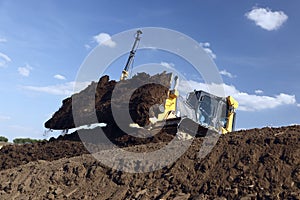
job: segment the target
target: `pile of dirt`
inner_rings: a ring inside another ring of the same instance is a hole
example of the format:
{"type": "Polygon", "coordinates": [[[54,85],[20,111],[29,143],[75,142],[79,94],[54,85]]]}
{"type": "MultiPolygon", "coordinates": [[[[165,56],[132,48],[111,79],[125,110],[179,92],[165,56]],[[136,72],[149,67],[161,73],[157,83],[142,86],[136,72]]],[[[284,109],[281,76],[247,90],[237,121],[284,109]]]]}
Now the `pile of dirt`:
{"type": "MultiPolygon", "coordinates": [[[[254,129],[235,132],[221,136],[212,151],[203,159],[199,159],[199,150],[204,141],[204,138],[196,138],[188,150],[175,162],[168,166],[153,172],[132,174],[111,169],[96,160],[83,149],[79,150],[78,145],[82,143],[60,139],[54,139],[50,142],[46,142],[30,145],[5,146],[0,151],[0,161],[6,160],[0,172],[0,198],[30,199],[34,198],[43,199],[65,199],[69,198],[78,199],[214,199],[218,197],[225,199],[300,199],[300,126],[291,126],[289,127],[254,129]],[[14,167],[17,159],[25,160],[24,164],[14,167]],[[37,159],[32,159],[36,154],[40,154],[37,159]],[[54,160],[55,155],[63,159],[54,160]],[[31,159],[36,161],[27,163],[31,159]],[[61,150],[56,152],[56,148],[61,150]]],[[[123,150],[143,152],[153,151],[164,146],[168,142],[159,142],[127,147],[123,150]]],[[[145,157],[146,160],[152,157],[145,157]]]]}
{"type": "MultiPolygon", "coordinates": [[[[0,163],[0,170],[7,169],[28,163],[32,161],[43,160],[52,161],[67,157],[66,158],[91,153],[86,149],[90,147],[97,148],[106,149],[110,148],[114,145],[120,148],[141,145],[156,143],[166,143],[172,140],[176,133],[176,129],[168,128],[170,129],[163,129],[151,137],[142,138],[132,136],[125,133],[116,126],[107,126],[109,127],[83,130],[80,131],[79,135],[77,131],[73,133],[61,135],[56,138],[51,137],[49,141],[44,141],[30,144],[16,145],[7,145],[0,149],[1,156],[0,163]],[[109,143],[104,142],[104,137],[108,137],[109,143]],[[84,143],[83,145],[82,139],[84,143]]],[[[143,129],[136,129],[132,128],[132,133],[144,135],[150,131],[143,129]]]]}
{"type": "Polygon", "coordinates": [[[32,161],[43,160],[50,161],[65,158],[77,156],[89,153],[81,142],[76,142],[70,141],[66,142],[57,140],[51,142],[45,141],[31,144],[17,145],[12,145],[14,144],[4,146],[0,151],[1,154],[0,165],[1,170],[6,169],[12,168],[18,166],[26,164],[32,161]]]}
{"type": "Polygon", "coordinates": [[[116,116],[120,119],[123,124],[128,124],[129,117],[127,117],[128,109],[133,122],[134,122],[142,126],[149,125],[149,112],[151,107],[162,104],[167,97],[172,75],[173,74],[164,72],[163,73],[152,76],[145,73],[140,73],[127,80],[117,82],[113,80],[110,81],[108,76],[102,76],[98,82],[99,83],[93,82],[86,88],[80,92],[71,96],[71,97],[64,99],[62,107],[45,123],[45,127],[54,130],[63,130],[100,122],[105,123],[110,125],[114,123],[116,116]],[[113,117],[112,108],[118,111],[114,115],[113,117]],[[73,114],[77,116],[75,125],[73,117],[73,114]],[[97,120],[93,118],[96,112],[97,120]]]}

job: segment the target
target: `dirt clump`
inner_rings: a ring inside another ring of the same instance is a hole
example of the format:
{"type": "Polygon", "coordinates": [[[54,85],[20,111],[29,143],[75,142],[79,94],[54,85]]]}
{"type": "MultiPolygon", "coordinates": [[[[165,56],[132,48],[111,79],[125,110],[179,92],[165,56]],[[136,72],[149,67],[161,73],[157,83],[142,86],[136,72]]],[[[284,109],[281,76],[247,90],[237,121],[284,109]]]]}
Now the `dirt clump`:
{"type": "Polygon", "coordinates": [[[135,123],[141,126],[149,125],[149,111],[152,106],[163,104],[167,97],[172,74],[163,72],[163,73],[152,76],[145,73],[140,73],[127,80],[117,82],[113,80],[109,80],[109,77],[105,75],[97,82],[93,82],[86,88],[80,92],[75,94],[70,97],[63,100],[61,108],[45,123],[45,127],[54,130],[64,130],[100,122],[109,124],[110,125],[115,123],[115,119],[117,116],[119,120],[117,124],[121,123],[128,124],[130,119],[135,123]],[[74,122],[73,115],[76,115],[76,125],[74,122]],[[117,111],[115,113],[111,112],[113,108],[117,111]],[[130,115],[128,117],[128,110],[130,115]]]}

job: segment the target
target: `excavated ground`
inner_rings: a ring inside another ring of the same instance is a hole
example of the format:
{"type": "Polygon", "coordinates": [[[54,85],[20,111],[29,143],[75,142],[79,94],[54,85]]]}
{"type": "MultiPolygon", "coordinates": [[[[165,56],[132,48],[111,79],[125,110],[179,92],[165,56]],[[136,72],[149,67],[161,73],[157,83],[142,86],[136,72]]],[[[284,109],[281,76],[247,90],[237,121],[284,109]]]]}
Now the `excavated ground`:
{"type": "MultiPolygon", "coordinates": [[[[117,127],[110,107],[116,106],[126,125],[126,108],[128,114],[128,108],[133,121],[142,126],[149,124],[149,117],[157,112],[157,105],[163,103],[167,96],[170,80],[170,74],[163,73],[151,77],[143,72],[129,80],[118,82],[109,80],[108,76],[101,77],[98,83],[94,82],[84,90],[64,100],[61,108],[45,124],[46,128],[62,130],[93,123],[93,113],[97,115],[98,120],[109,125],[104,128],[98,128],[67,134],[42,142],[31,144],[4,146],[0,151],[0,199],[178,199],[256,199],[300,199],[300,126],[244,130],[220,136],[219,140],[210,153],[203,159],[199,159],[199,150],[204,145],[213,145],[202,138],[195,138],[187,150],[180,158],[168,165],[152,172],[142,173],[129,173],[112,169],[95,159],[86,148],[95,153],[100,149],[108,152],[112,145],[103,140],[107,138],[118,147],[128,152],[140,152],[145,154],[161,149],[175,139],[176,129],[164,129],[151,137],[143,138],[134,137],[126,134],[117,127]],[[75,124],[73,117],[73,105],[78,109],[75,113],[79,118],[75,124]],[[112,100],[111,98],[115,89],[120,96],[112,100]]],[[[128,164],[137,171],[154,167],[151,163],[156,157],[150,156],[143,156],[150,166],[143,166],[135,162],[128,164]]],[[[145,136],[153,132],[142,129],[127,129],[126,133],[134,133],[145,136]]],[[[158,156],[162,158],[161,162],[173,159],[168,152],[158,156]]],[[[125,158],[119,158],[112,153],[110,158],[122,163],[125,158]]],[[[176,141],[178,146],[172,148],[176,151],[183,147],[183,141],[176,141]]]]}
{"type": "MultiPolygon", "coordinates": [[[[35,144],[15,145],[4,146],[0,151],[1,161],[0,182],[0,195],[1,199],[88,199],[213,199],[219,197],[226,199],[300,199],[300,126],[292,126],[288,127],[255,129],[236,132],[221,136],[212,151],[203,159],[199,159],[198,153],[204,138],[196,138],[188,150],[173,164],[153,172],[134,174],[113,170],[94,159],[85,149],[81,142],[66,140],[72,138],[76,141],[76,133],[59,137],[50,141],[35,144]]],[[[166,145],[171,138],[162,137],[155,140],[147,140],[148,144],[132,145],[127,146],[125,150],[143,152],[154,151],[166,145]]],[[[123,142],[127,141],[123,137],[123,142]]]]}

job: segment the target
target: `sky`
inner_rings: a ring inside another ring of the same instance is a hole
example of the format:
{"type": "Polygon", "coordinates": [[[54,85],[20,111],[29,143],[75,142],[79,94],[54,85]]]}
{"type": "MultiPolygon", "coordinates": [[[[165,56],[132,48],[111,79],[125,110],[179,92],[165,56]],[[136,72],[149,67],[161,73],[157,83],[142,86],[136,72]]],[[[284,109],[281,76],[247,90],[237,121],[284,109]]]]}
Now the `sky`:
{"type": "MultiPolygon", "coordinates": [[[[7,137],[10,141],[18,137],[27,137],[41,139],[57,136],[61,132],[45,132],[44,124],[61,105],[62,100],[72,94],[75,79],[79,69],[84,60],[97,45],[105,45],[112,49],[116,44],[111,38],[116,34],[131,29],[137,29],[143,27],[159,27],[171,29],[182,33],[192,38],[199,43],[216,64],[223,81],[226,94],[231,95],[239,101],[240,106],[237,112],[237,120],[236,125],[238,129],[258,128],[268,126],[286,126],[300,123],[300,81],[298,77],[300,73],[300,14],[298,10],[300,2],[295,0],[287,2],[275,0],[253,1],[205,1],[199,0],[183,1],[175,0],[157,1],[138,1],[132,0],[126,1],[104,0],[100,1],[92,0],[83,1],[51,0],[29,0],[25,1],[11,0],[0,0],[0,135],[7,137]]],[[[152,62],[184,72],[186,62],[162,52],[155,52],[149,56],[149,52],[139,51],[136,56],[135,65],[152,62]]],[[[126,59],[125,55],[118,60],[120,67],[116,65],[106,72],[113,78],[118,79],[126,59]]],[[[203,87],[203,83],[200,78],[191,74],[186,81],[196,89],[203,87]]]]}

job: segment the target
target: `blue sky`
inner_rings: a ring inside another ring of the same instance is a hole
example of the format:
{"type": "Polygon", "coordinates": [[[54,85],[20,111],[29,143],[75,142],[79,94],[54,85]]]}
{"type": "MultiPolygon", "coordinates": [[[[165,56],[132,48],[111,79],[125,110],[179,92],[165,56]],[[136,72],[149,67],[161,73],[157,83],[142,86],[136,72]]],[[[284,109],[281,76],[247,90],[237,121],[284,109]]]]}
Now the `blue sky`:
{"type": "MultiPolygon", "coordinates": [[[[87,1],[47,0],[43,1],[33,0],[22,1],[12,0],[0,0],[0,90],[1,94],[0,105],[0,135],[6,136],[11,140],[16,137],[44,138],[44,123],[61,105],[61,101],[70,94],[78,70],[87,54],[102,41],[96,39],[101,33],[108,37],[126,30],[141,27],[162,27],[172,29],[183,33],[198,41],[213,58],[219,69],[223,79],[225,90],[234,96],[240,101],[241,107],[238,111],[237,128],[248,128],[270,126],[280,126],[300,123],[300,86],[298,77],[300,73],[300,14],[298,10],[300,1],[292,0],[287,3],[283,1],[160,1],[87,1]]],[[[184,61],[172,60],[172,56],[147,56],[140,52],[140,58],[137,54],[136,63],[140,64],[150,61],[167,64],[179,70],[183,70],[184,61]]],[[[117,78],[122,68],[109,71],[112,77],[117,78]]],[[[197,78],[190,78],[190,82],[195,88],[199,86],[197,78]]],[[[54,136],[60,133],[49,133],[46,137],[54,136]]]]}

